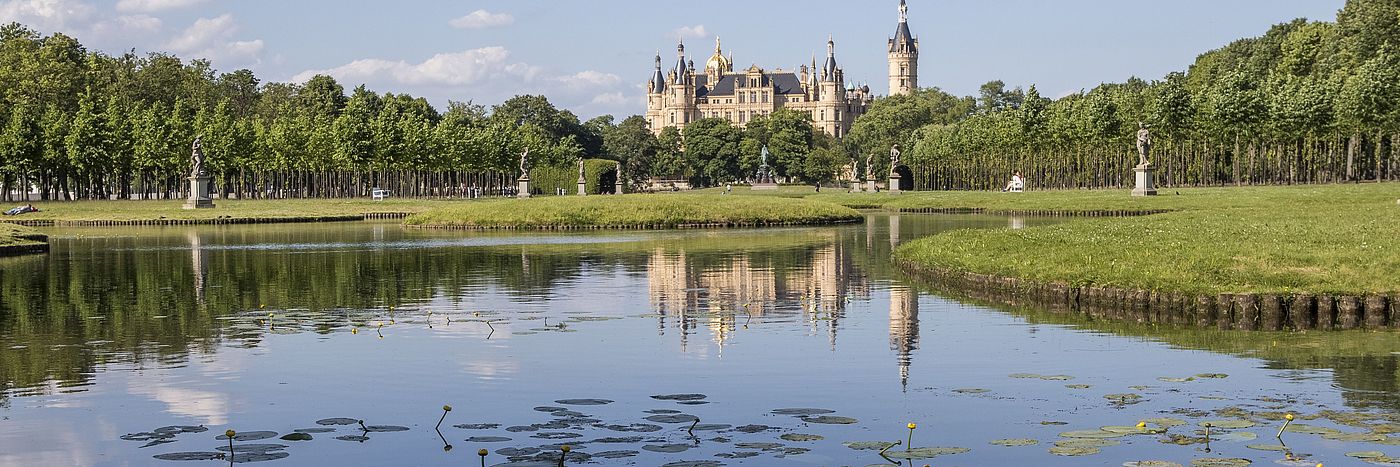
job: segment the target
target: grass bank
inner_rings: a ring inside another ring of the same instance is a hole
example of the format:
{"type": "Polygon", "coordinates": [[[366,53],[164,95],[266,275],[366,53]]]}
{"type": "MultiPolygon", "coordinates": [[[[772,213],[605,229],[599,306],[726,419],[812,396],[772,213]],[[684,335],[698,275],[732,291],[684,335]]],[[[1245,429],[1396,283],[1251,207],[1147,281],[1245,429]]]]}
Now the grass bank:
{"type": "Polygon", "coordinates": [[[27,214],[13,218],[0,219],[0,222],[23,222],[35,224],[79,225],[150,224],[182,222],[277,222],[339,220],[358,218],[371,213],[415,213],[425,211],[454,202],[437,200],[395,199],[376,201],[359,199],[323,200],[217,200],[215,209],[185,210],[181,200],[45,202],[33,204],[43,212],[27,214]]]}
{"type": "Polygon", "coordinates": [[[442,208],[410,216],[405,225],[425,227],[486,229],[552,229],[730,227],[776,225],[813,225],[852,222],[859,222],[863,217],[852,209],[824,202],[783,197],[701,194],[639,195],[537,198],[525,200],[492,200],[442,208]]]}
{"type": "Polygon", "coordinates": [[[1357,185],[1322,185],[1267,187],[1233,187],[1166,189],[1157,197],[1131,197],[1128,190],[1085,190],[1035,191],[1023,193],[967,192],[845,193],[811,194],[807,198],[855,207],[895,210],[958,209],[978,210],[990,213],[1054,212],[1070,214],[1102,211],[1143,212],[1228,209],[1233,208],[1255,208],[1268,209],[1295,205],[1316,207],[1338,205],[1354,205],[1387,202],[1393,206],[1400,197],[1400,185],[1386,184],[1361,184],[1357,185]]]}
{"type": "MultiPolygon", "coordinates": [[[[1254,313],[1280,299],[1284,315],[1292,298],[1314,297],[1312,324],[1324,327],[1400,324],[1390,308],[1400,290],[1400,185],[1348,185],[1332,186],[1182,190],[1182,194],[1143,200],[1129,199],[1124,192],[1052,192],[1021,195],[961,194],[945,197],[919,196],[886,204],[890,206],[970,207],[1004,211],[1049,209],[1056,206],[1074,210],[1126,209],[1133,206],[1174,211],[1143,217],[1083,220],[1020,230],[955,231],[911,242],[896,250],[894,260],[917,273],[964,286],[1014,290],[1034,290],[1075,306],[1099,299],[1104,306],[1155,306],[1147,293],[1178,297],[1182,303],[1160,305],[1170,308],[1193,308],[1205,298],[1231,294],[1245,298],[1222,299],[1201,312],[1225,313],[1230,326],[1248,327],[1258,324],[1257,316],[1230,315],[1254,313]],[[1342,323],[1351,318],[1365,323],[1342,323]],[[1235,323],[1242,317],[1251,323],[1235,323]]],[[[1197,320],[1216,322],[1218,315],[1197,320]]]]}
{"type": "Polygon", "coordinates": [[[47,251],[47,237],[28,227],[10,224],[0,224],[0,256],[6,256],[47,251]]]}

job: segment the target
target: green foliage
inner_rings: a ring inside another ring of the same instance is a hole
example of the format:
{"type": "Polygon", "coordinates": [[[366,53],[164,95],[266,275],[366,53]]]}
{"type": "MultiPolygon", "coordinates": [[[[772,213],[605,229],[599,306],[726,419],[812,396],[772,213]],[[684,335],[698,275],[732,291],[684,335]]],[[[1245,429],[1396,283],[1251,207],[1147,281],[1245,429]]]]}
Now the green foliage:
{"type": "Polygon", "coordinates": [[[1135,142],[1138,121],[1153,125],[1154,151],[1149,157],[1158,167],[1158,183],[1165,186],[1326,182],[1400,179],[1400,71],[1400,32],[1400,4],[1394,0],[1349,0],[1335,23],[1296,20],[1274,26],[1262,36],[1240,40],[1201,55],[1187,72],[1174,72],[1152,83],[1135,78],[1123,83],[1113,83],[1051,101],[1039,99],[1039,92],[1029,92],[1021,106],[1012,105],[1017,94],[996,81],[984,85],[976,114],[960,121],[923,123],[919,129],[899,125],[898,119],[918,115],[916,108],[892,97],[879,103],[852,129],[851,140],[864,153],[882,154],[879,147],[902,141],[915,149],[908,157],[920,175],[915,179],[923,189],[996,189],[1002,187],[1013,172],[1024,172],[1031,188],[1123,188],[1131,185],[1137,158],[1135,142]],[[885,107],[898,104],[901,109],[890,113],[885,107]]]}
{"type": "MultiPolygon", "coordinates": [[[[556,166],[534,167],[531,171],[532,194],[537,195],[553,196],[561,188],[565,195],[577,195],[578,170],[576,164],[568,166],[556,166]]],[[[591,195],[611,193],[615,190],[616,172],[618,162],[609,160],[593,159],[584,160],[585,168],[586,192],[591,195]]]]}

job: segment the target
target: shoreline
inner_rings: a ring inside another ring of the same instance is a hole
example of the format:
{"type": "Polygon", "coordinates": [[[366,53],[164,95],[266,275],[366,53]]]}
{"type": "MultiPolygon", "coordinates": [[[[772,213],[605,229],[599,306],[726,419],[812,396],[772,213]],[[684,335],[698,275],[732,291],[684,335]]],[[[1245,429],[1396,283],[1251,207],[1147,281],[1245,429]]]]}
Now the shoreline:
{"type": "Polygon", "coordinates": [[[1225,330],[1265,331],[1400,330],[1400,293],[1317,294],[1297,293],[1223,293],[1210,295],[1109,287],[1080,287],[1061,282],[1034,281],[1011,277],[927,267],[910,260],[895,259],[895,265],[914,279],[937,288],[1011,306],[1034,305],[1055,313],[1073,313],[1093,318],[1135,322],[1141,324],[1159,323],[1225,330]]]}

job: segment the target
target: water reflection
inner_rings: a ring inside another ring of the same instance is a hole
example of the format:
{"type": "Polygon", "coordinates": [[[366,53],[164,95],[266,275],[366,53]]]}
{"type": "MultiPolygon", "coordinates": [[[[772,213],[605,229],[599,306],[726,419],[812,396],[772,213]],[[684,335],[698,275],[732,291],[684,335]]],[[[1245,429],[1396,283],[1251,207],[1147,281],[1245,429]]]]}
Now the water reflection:
{"type": "MultiPolygon", "coordinates": [[[[86,393],[100,392],[102,404],[142,406],[185,423],[219,425],[268,410],[240,399],[282,398],[280,384],[308,373],[299,390],[314,394],[330,391],[352,407],[381,404],[389,415],[416,408],[346,394],[347,380],[398,389],[416,404],[439,408],[443,394],[482,393],[528,408],[562,396],[623,397],[605,391],[690,391],[703,384],[737,388],[769,403],[759,414],[781,406],[804,407],[815,394],[851,391],[852,406],[885,424],[902,416],[888,400],[899,396],[910,407],[938,403],[934,385],[990,385],[1007,374],[1040,368],[1017,366],[1020,359],[1091,374],[1107,364],[1139,366],[1138,358],[1188,358],[1159,349],[1143,356],[1113,355],[1120,336],[1236,358],[1338,385],[1348,406],[1396,411],[1400,382],[1392,335],[1231,333],[1097,322],[1049,313],[959,305],[907,285],[889,263],[889,255],[900,243],[953,228],[1026,228],[1048,220],[980,216],[874,215],[862,226],[808,229],[529,235],[420,231],[374,224],[53,231],[56,248],[49,256],[0,259],[0,411],[39,419],[86,393]],[[1075,345],[1094,349],[1092,359],[1076,360],[1049,356],[1075,345]],[[303,352],[321,357],[272,374],[257,372],[299,358],[303,352]],[[15,397],[35,399],[31,407],[14,409],[15,397]],[[581,393],[556,394],[558,380],[581,393]],[[1058,325],[1086,331],[1054,331],[1058,325]]],[[[1035,403],[1084,404],[1084,398],[1048,395],[1039,387],[1033,399],[1014,402],[1047,412],[1035,403]]],[[[1156,373],[1142,381],[1107,381],[1116,387],[1155,382],[1156,373]]],[[[977,417],[983,401],[957,401],[977,417]]]]}

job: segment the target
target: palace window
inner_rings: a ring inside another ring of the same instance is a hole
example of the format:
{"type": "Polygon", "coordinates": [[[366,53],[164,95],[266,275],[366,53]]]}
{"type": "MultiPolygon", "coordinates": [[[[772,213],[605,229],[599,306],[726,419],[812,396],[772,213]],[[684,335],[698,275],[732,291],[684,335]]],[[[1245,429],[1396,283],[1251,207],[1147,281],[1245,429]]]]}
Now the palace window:
{"type": "Polygon", "coordinates": [[[742,112],[739,112],[739,123],[741,124],[745,123],[746,118],[745,112],[740,111],[742,112]]]}
{"type": "Polygon", "coordinates": [[[839,121],[842,119],[840,110],[837,110],[836,113],[836,120],[839,121]]]}
{"type": "Polygon", "coordinates": [[[905,78],[900,80],[900,85],[901,87],[905,87],[907,86],[905,78]]]}
{"type": "Polygon", "coordinates": [[[820,120],[826,120],[826,112],[824,109],[820,111],[820,120]]]}
{"type": "Polygon", "coordinates": [[[738,98],[739,96],[739,103],[741,104],[745,103],[745,94],[743,93],[739,93],[738,98]]]}
{"type": "Polygon", "coordinates": [[[674,112],[673,111],[670,115],[670,122],[671,124],[675,124],[676,122],[676,116],[674,112]]]}
{"type": "Polygon", "coordinates": [[[768,93],[764,92],[763,94],[762,92],[762,102],[764,103],[768,103],[769,101],[769,97],[768,93]]]}

